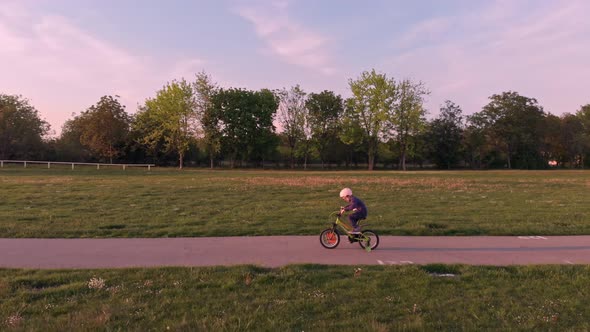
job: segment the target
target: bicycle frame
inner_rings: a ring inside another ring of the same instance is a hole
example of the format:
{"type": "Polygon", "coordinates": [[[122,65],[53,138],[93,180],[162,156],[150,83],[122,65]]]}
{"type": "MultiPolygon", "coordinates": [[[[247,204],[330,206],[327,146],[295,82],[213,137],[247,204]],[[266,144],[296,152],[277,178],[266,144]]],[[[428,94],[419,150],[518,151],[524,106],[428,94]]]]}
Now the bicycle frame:
{"type": "MultiPolygon", "coordinates": [[[[353,227],[346,222],[341,219],[341,215],[337,212],[333,212],[330,216],[334,216],[337,218],[332,223],[334,229],[338,228],[343,230],[350,239],[356,239],[358,238],[360,234],[351,234],[352,230],[353,232],[353,227]]],[[[361,228],[366,225],[361,225],[359,221],[359,227],[362,227],[361,228]]]]}
{"type": "MultiPolygon", "coordinates": [[[[378,247],[379,241],[379,237],[374,231],[366,229],[360,232],[353,232],[353,227],[343,220],[342,221],[340,211],[335,212],[331,213],[329,217],[331,226],[320,233],[320,242],[322,246],[328,249],[333,249],[337,247],[340,241],[340,236],[346,235],[350,243],[358,242],[360,246],[368,252],[378,247]]],[[[363,227],[369,225],[359,223],[358,226],[363,227]]]]}

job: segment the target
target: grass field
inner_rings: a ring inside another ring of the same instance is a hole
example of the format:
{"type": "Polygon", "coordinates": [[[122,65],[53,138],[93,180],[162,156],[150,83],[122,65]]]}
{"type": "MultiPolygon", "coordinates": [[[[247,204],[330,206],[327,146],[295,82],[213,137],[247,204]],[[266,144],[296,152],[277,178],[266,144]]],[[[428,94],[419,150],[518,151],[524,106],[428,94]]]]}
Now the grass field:
{"type": "MultiPolygon", "coordinates": [[[[273,269],[250,266],[203,268],[168,268],[88,270],[26,270],[0,269],[0,330],[92,330],[125,331],[172,330],[209,331],[278,330],[301,331],[362,330],[374,331],[491,330],[590,330],[590,266],[530,266],[492,267],[431,265],[421,266],[336,266],[296,265],[273,269]]],[[[145,170],[45,169],[0,168],[0,237],[138,237],[318,234],[327,224],[327,215],[344,203],[338,197],[339,190],[347,185],[368,204],[371,227],[382,234],[411,235],[515,235],[590,234],[590,171],[372,172],[330,172],[163,170],[145,170]]]]}
{"type": "Polygon", "coordinates": [[[263,171],[153,170],[149,172],[144,170],[44,169],[40,167],[24,169],[14,167],[0,169],[0,237],[152,237],[317,234],[327,223],[327,215],[345,203],[338,198],[339,189],[348,185],[368,205],[370,227],[385,235],[559,235],[590,234],[590,171],[535,171],[369,172],[359,171],[313,172],[263,171]]]}
{"type": "Polygon", "coordinates": [[[157,331],[175,330],[198,331],[318,331],[359,330],[364,331],[437,330],[454,331],[511,330],[554,331],[558,330],[587,331],[590,327],[590,266],[489,267],[429,265],[425,266],[335,266],[299,265],[273,269],[248,266],[205,268],[177,268],[54,271],[0,270],[0,330],[12,329],[54,331],[82,330],[157,331]]]}

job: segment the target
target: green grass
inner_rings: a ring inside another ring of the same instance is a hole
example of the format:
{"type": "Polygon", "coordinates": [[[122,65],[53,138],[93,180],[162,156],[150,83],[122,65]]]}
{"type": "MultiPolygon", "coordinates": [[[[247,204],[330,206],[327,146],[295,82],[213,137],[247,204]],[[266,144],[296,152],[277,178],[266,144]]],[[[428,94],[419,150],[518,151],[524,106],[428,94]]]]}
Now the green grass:
{"type": "Polygon", "coordinates": [[[117,269],[111,270],[14,270],[0,269],[0,330],[12,329],[54,331],[78,330],[141,331],[189,330],[214,331],[260,330],[265,331],[325,331],[348,330],[374,331],[429,330],[471,331],[492,330],[573,330],[586,331],[590,329],[590,266],[484,267],[454,265],[398,266],[362,266],[360,273],[355,273],[357,267],[341,266],[295,265],[272,269],[249,266],[202,268],[117,269]],[[453,273],[452,277],[442,277],[440,273],[453,273]],[[99,281],[90,286],[92,278],[99,281]]]}
{"type": "Polygon", "coordinates": [[[464,171],[442,172],[344,171],[328,172],[172,170],[147,170],[44,169],[40,166],[25,169],[14,167],[0,169],[0,237],[155,237],[317,234],[327,223],[327,215],[345,203],[337,197],[339,190],[347,185],[368,205],[370,226],[384,235],[559,235],[590,234],[590,171],[464,171]]]}

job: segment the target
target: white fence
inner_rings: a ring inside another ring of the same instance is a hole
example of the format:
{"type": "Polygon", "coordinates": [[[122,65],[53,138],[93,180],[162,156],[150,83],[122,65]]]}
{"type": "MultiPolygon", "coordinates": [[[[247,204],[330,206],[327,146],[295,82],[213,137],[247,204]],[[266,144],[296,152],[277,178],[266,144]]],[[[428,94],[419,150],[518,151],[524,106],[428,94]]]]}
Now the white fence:
{"type": "Polygon", "coordinates": [[[119,164],[97,163],[91,163],[69,162],[64,162],[42,161],[31,161],[9,160],[0,160],[0,168],[4,168],[4,164],[12,163],[19,164],[23,164],[26,169],[28,164],[43,164],[47,165],[47,168],[50,169],[52,165],[71,165],[72,171],[75,167],[75,165],[96,166],[97,169],[100,169],[101,166],[106,167],[122,167],[123,171],[128,167],[147,167],[149,172],[150,169],[156,165],[152,164],[119,164]]]}

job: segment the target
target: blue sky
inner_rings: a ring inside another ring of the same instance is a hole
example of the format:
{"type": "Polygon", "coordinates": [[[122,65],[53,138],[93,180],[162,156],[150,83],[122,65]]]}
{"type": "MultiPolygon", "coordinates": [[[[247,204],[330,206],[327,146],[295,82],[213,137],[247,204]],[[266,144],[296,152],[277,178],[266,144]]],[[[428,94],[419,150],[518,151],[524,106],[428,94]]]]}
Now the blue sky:
{"type": "Polygon", "coordinates": [[[587,87],[590,74],[590,0],[550,1],[500,0],[478,1],[457,0],[451,1],[354,1],[350,0],[300,1],[295,0],[257,1],[236,0],[206,1],[172,0],[168,1],[110,0],[0,0],[0,93],[19,94],[29,99],[58,135],[65,121],[95,103],[105,94],[119,95],[131,114],[169,80],[183,78],[192,79],[195,73],[204,70],[223,87],[286,89],[298,83],[307,92],[332,90],[346,97],[350,96],[348,81],[373,68],[397,79],[422,80],[431,91],[426,104],[430,117],[436,116],[440,106],[447,98],[459,104],[466,115],[480,111],[491,95],[511,90],[538,100],[545,110],[557,115],[578,110],[581,105],[590,103],[590,92],[587,87]]]}

